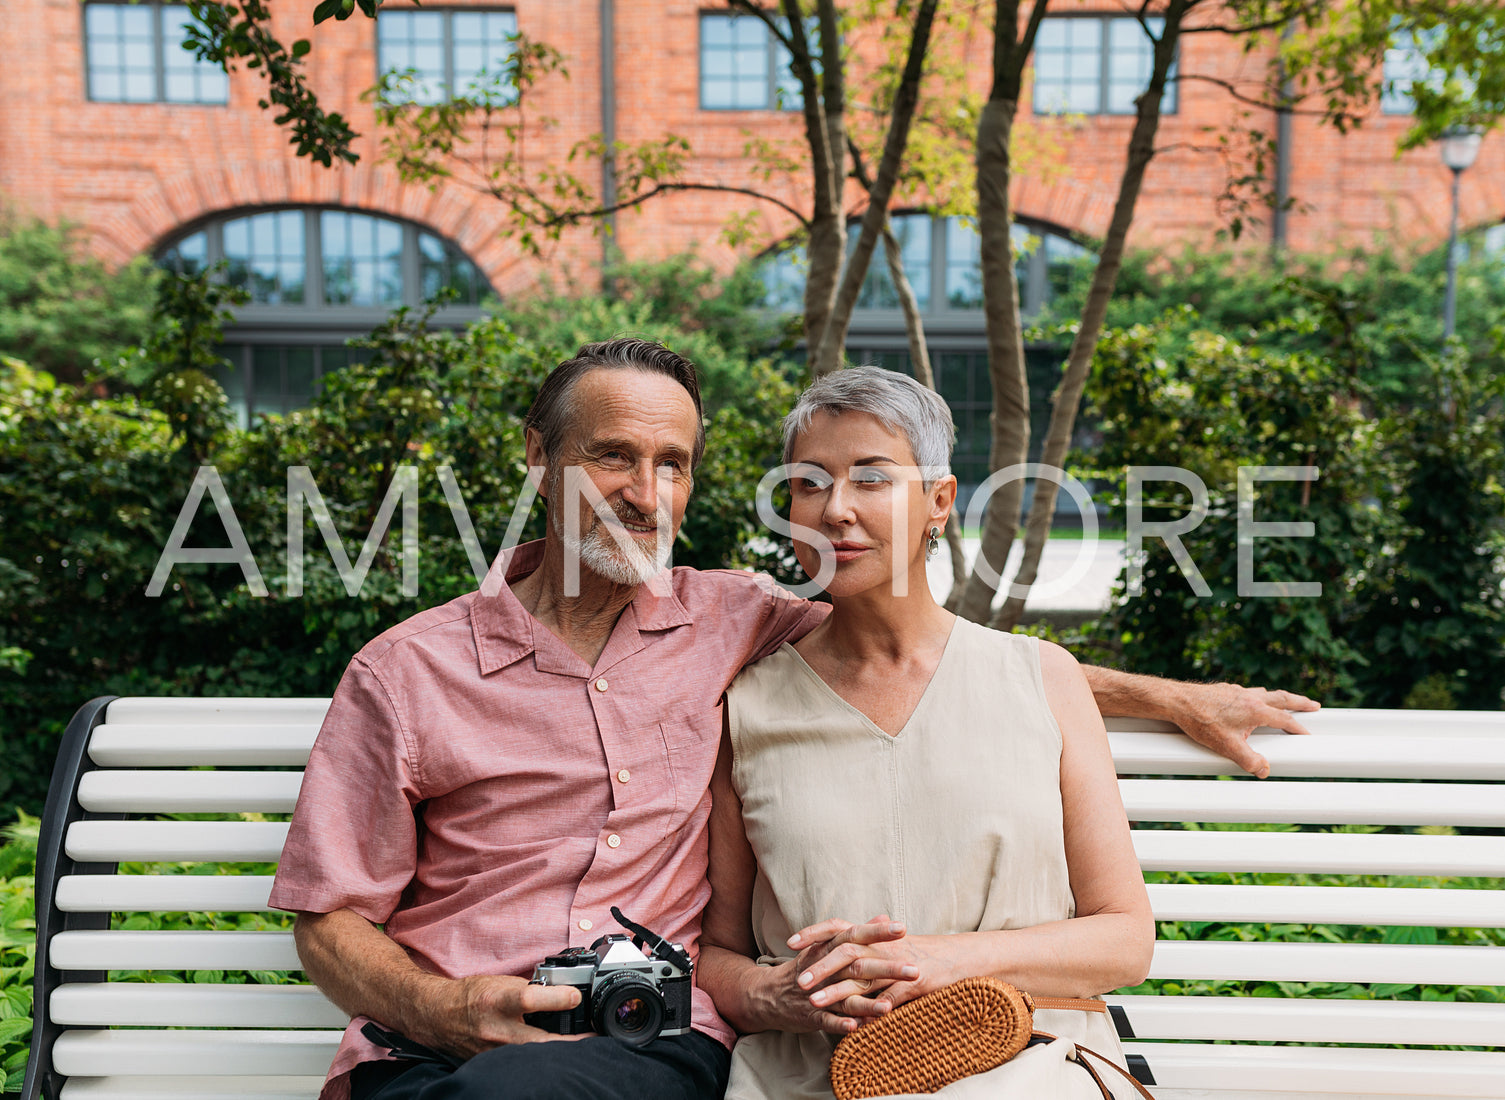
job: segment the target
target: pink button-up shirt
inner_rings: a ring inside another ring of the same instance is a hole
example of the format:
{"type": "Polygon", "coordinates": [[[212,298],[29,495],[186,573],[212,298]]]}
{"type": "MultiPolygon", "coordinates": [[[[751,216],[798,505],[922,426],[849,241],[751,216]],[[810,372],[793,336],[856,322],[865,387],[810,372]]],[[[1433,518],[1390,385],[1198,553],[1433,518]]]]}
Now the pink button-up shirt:
{"type": "MultiPolygon", "coordinates": [[[[612,905],[697,955],[701,911],[706,902],[708,789],[721,733],[721,694],[741,667],[810,630],[826,609],[793,599],[761,574],[679,568],[660,595],[643,586],[623,612],[593,669],[527,612],[505,585],[495,598],[470,593],[391,628],[359,651],[345,672],[313,749],[270,899],[275,908],[319,912],[347,908],[378,924],[424,969],[450,978],[483,973],[528,976],[546,955],[620,930],[608,912],[612,905]]],[[[382,1054],[359,1034],[362,1017],[348,1027],[322,1094],[326,1100],[346,1100],[352,1067],[382,1054]]],[[[693,989],[693,1026],[729,1045],[733,1036],[705,993],[693,989]]],[[[538,568],[542,542],[520,546],[498,564],[509,582],[538,568]]]]}

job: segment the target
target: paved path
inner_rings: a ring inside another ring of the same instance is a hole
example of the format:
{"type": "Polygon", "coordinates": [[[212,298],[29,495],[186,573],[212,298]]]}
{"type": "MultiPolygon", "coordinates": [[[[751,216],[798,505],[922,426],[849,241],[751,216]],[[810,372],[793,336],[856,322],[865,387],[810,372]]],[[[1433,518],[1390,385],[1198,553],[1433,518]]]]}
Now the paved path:
{"type": "MultiPolygon", "coordinates": [[[[1078,539],[1050,539],[1045,545],[1036,583],[1027,602],[1026,611],[1048,611],[1097,612],[1107,608],[1112,586],[1123,566],[1125,543],[1122,539],[1099,539],[1094,544],[1078,539]],[[1086,559],[1077,577],[1063,586],[1079,554],[1086,559]]],[[[943,600],[951,589],[951,571],[949,558],[944,549],[927,565],[931,587],[938,600],[943,600]]],[[[1007,581],[1015,574],[1023,549],[1023,542],[1021,538],[1013,544],[1004,576],[1007,581]]],[[[980,546],[980,539],[964,539],[964,549],[970,569],[980,546]]],[[[1001,604],[1003,597],[1001,593],[997,602],[1001,604]]]]}

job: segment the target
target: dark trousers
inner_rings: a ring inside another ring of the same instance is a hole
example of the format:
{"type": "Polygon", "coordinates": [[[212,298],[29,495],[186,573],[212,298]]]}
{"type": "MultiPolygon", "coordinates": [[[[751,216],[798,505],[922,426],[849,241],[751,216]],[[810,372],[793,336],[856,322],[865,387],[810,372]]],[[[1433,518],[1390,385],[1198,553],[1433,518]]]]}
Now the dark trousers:
{"type": "Polygon", "coordinates": [[[719,1042],[697,1031],[687,1035],[661,1038],[643,1047],[631,1047],[611,1038],[595,1036],[576,1041],[545,1042],[493,1048],[470,1059],[455,1070],[431,1064],[387,1061],[361,1063],[352,1074],[351,1100],[720,1100],[726,1087],[731,1055],[719,1042]]]}

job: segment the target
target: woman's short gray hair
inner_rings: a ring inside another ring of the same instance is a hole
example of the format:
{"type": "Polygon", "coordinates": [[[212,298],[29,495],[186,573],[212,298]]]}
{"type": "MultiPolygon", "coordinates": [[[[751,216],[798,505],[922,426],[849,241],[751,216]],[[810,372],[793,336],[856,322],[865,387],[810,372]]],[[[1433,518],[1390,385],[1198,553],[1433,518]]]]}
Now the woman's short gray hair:
{"type": "Polygon", "coordinates": [[[795,439],[809,429],[816,412],[861,412],[872,416],[890,430],[905,435],[927,488],[949,472],[949,464],[956,433],[951,411],[943,398],[908,375],[872,366],[860,366],[835,371],[817,380],[803,392],[783,422],[783,459],[786,465],[791,461],[795,439]]]}

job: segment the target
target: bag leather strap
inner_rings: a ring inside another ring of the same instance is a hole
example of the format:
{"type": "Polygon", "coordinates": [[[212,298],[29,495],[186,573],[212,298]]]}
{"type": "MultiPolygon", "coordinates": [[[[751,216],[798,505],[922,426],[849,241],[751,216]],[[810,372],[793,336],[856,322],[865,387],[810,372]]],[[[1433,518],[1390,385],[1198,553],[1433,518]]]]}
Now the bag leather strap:
{"type": "MultiPolygon", "coordinates": [[[[1127,1071],[1105,1056],[1078,1043],[1073,1043],[1080,1055],[1090,1055],[1126,1079],[1138,1094],[1147,1100],[1155,1100],[1152,1094],[1136,1079],[1127,1071]]],[[[1096,1070],[1083,1058],[1078,1058],[1077,1062],[1093,1079],[1105,1100],[1114,1100],[1113,1096],[1096,1070]]],[[[1039,1038],[1053,1041],[1059,1037],[1038,1030],[1032,1033],[1032,1039],[1039,1038]]]]}
{"type": "Polygon", "coordinates": [[[1031,1009],[1060,1010],[1075,1010],[1102,1013],[1106,1014],[1108,1010],[1107,1004],[1101,1000],[1036,996],[1028,993],[1022,993],[1031,1009]]]}

